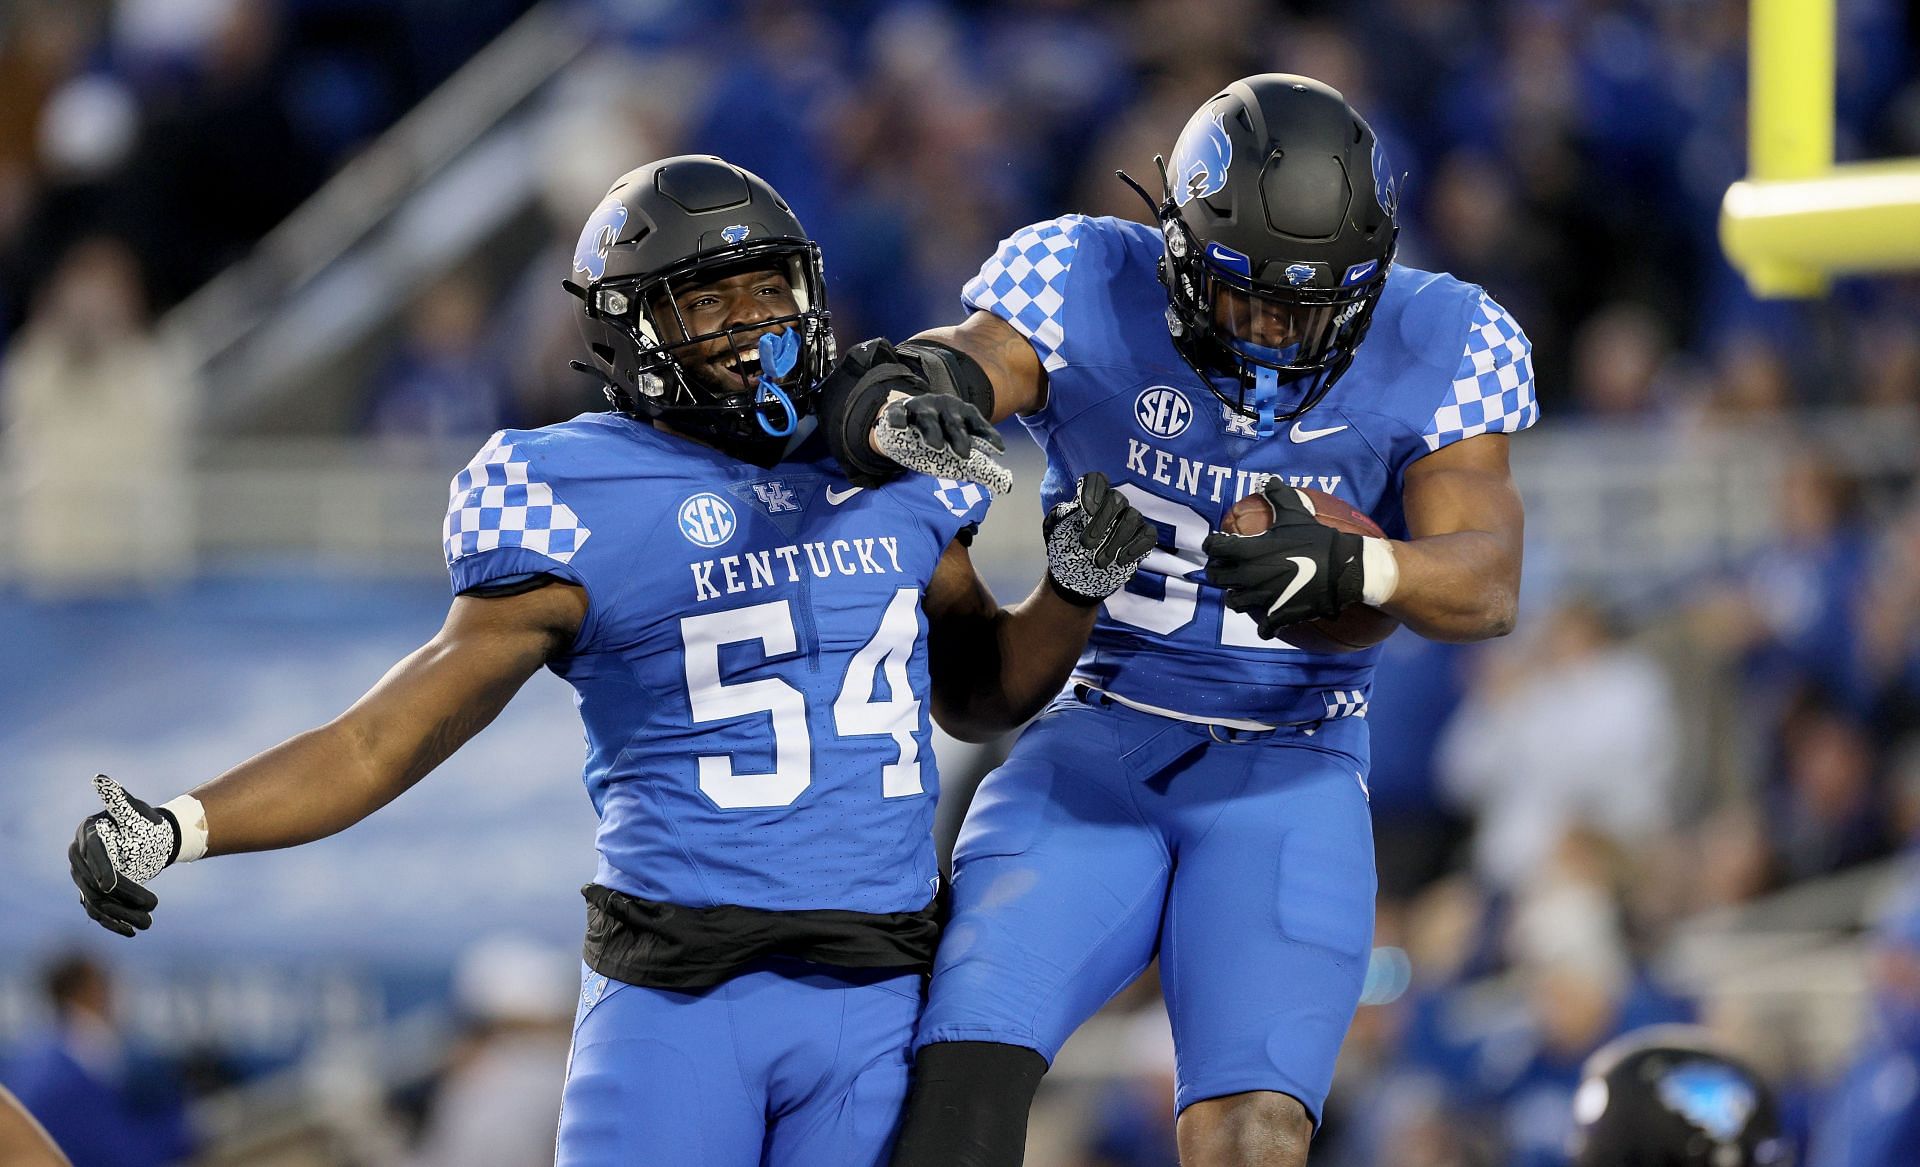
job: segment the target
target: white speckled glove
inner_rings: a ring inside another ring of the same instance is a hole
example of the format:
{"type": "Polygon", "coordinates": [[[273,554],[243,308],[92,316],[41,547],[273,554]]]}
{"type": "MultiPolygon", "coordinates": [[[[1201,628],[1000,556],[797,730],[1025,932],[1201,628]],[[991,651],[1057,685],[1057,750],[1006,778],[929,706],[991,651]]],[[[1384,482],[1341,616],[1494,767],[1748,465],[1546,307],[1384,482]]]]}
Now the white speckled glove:
{"type": "Polygon", "coordinates": [[[88,915],[107,929],[128,937],[149,926],[157,898],[143,886],[168,865],[197,858],[205,851],[204,817],[197,800],[185,795],[157,809],[128,794],[118,783],[105,775],[95,775],[93,784],[106,809],[82,821],[69,852],[71,872],[88,915]],[[184,847],[181,817],[184,813],[191,821],[184,847]]]}
{"type": "Polygon", "coordinates": [[[1124,586],[1157,543],[1158,530],[1111,485],[1103,474],[1094,472],[1080,478],[1074,499],[1055,505],[1042,522],[1049,564],[1048,579],[1056,594],[1079,606],[1094,606],[1124,586]]]}

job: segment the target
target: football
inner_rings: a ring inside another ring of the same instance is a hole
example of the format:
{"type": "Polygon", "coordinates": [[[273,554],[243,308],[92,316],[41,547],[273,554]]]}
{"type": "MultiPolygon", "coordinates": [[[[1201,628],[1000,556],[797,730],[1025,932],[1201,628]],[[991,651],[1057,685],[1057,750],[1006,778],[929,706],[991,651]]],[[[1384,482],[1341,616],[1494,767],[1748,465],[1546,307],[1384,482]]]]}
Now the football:
{"type": "MultiPolygon", "coordinates": [[[[1373,606],[1354,604],[1336,616],[1290,626],[1280,630],[1281,639],[1304,651],[1335,654],[1359,651],[1381,642],[1400,625],[1395,618],[1373,606]]],[[[1385,533],[1370,517],[1336,496],[1311,488],[1297,488],[1310,504],[1320,524],[1356,535],[1385,538],[1385,533]]],[[[1258,492],[1234,504],[1223,521],[1222,530],[1231,534],[1247,535],[1264,533],[1276,518],[1271,504],[1258,492]]]]}

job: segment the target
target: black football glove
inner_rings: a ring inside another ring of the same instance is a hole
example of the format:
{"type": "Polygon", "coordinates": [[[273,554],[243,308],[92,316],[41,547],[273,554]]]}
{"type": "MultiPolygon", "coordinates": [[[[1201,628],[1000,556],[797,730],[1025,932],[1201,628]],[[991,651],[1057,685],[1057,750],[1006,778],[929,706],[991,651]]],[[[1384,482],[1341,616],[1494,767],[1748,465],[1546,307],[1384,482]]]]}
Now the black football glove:
{"type": "Polygon", "coordinates": [[[1299,492],[1277,479],[1269,479],[1262,491],[1277,516],[1269,531],[1258,535],[1210,534],[1203,543],[1208,581],[1225,590],[1228,608],[1254,616],[1260,636],[1273,639],[1287,625],[1333,616],[1362,599],[1364,582],[1363,537],[1320,524],[1299,492]]]}
{"type": "Polygon", "coordinates": [[[934,389],[923,372],[884,339],[874,338],[853,346],[823,381],[819,390],[820,420],[830,447],[852,484],[875,487],[908,469],[938,477],[978,483],[997,495],[1011,490],[1012,476],[992,455],[1005,449],[1004,442],[988,420],[970,403],[934,389]],[[895,393],[908,395],[905,401],[889,402],[895,393]]]}
{"type": "Polygon", "coordinates": [[[127,794],[117,782],[104,775],[96,775],[92,782],[106,809],[83,820],[69,849],[71,873],[87,915],[106,928],[127,937],[150,926],[157,898],[143,886],[178,857],[181,837],[180,827],[171,810],[153,807],[127,794]]]}
{"type": "Polygon", "coordinates": [[[1158,530],[1113,487],[1102,473],[1092,472],[1079,479],[1075,499],[1056,504],[1042,521],[1048,559],[1048,582],[1060,597],[1078,606],[1093,607],[1124,586],[1133,577],[1141,560],[1157,546],[1158,530]]]}

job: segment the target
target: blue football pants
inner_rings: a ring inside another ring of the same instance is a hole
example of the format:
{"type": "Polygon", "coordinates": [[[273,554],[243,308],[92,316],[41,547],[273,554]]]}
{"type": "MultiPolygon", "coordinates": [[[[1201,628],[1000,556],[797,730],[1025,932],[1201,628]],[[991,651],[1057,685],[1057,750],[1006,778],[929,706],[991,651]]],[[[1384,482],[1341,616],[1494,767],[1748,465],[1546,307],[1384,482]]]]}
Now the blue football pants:
{"type": "Polygon", "coordinates": [[[1299,1099],[1319,1120],[1342,1041],[1357,1006],[1372,942],[1375,875],[1366,788],[1367,742],[1364,721],[1347,717],[1247,741],[1217,742],[1207,728],[1113,706],[1101,709],[1064,697],[1035,722],[975,796],[955,850],[954,915],[943,938],[916,1046],[942,1041],[993,1041],[1033,1048],[1051,1061],[1070,1033],[1158,957],[1177,1052],[1176,1106],[1250,1090],[1280,1091],[1299,1099]]]}
{"type": "Polygon", "coordinates": [[[879,1167],[887,1160],[898,1126],[908,1085],[908,1050],[921,1001],[920,975],[838,976],[798,961],[767,962],[706,991],[678,992],[634,986],[585,971],[564,1093],[556,1167],[631,1167],[637,1163],[704,1167],[879,1167]]]}

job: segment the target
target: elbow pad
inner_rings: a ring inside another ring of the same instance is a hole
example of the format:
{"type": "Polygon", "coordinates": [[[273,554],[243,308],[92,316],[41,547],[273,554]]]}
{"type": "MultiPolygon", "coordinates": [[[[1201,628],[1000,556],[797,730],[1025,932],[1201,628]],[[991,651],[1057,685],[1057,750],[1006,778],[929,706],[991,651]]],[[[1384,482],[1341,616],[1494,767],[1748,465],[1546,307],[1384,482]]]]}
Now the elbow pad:
{"type": "Polygon", "coordinates": [[[952,395],[972,405],[984,418],[993,419],[995,395],[990,378],[978,361],[963,351],[941,342],[928,339],[915,339],[900,344],[896,349],[897,356],[916,369],[934,392],[952,395]]]}

